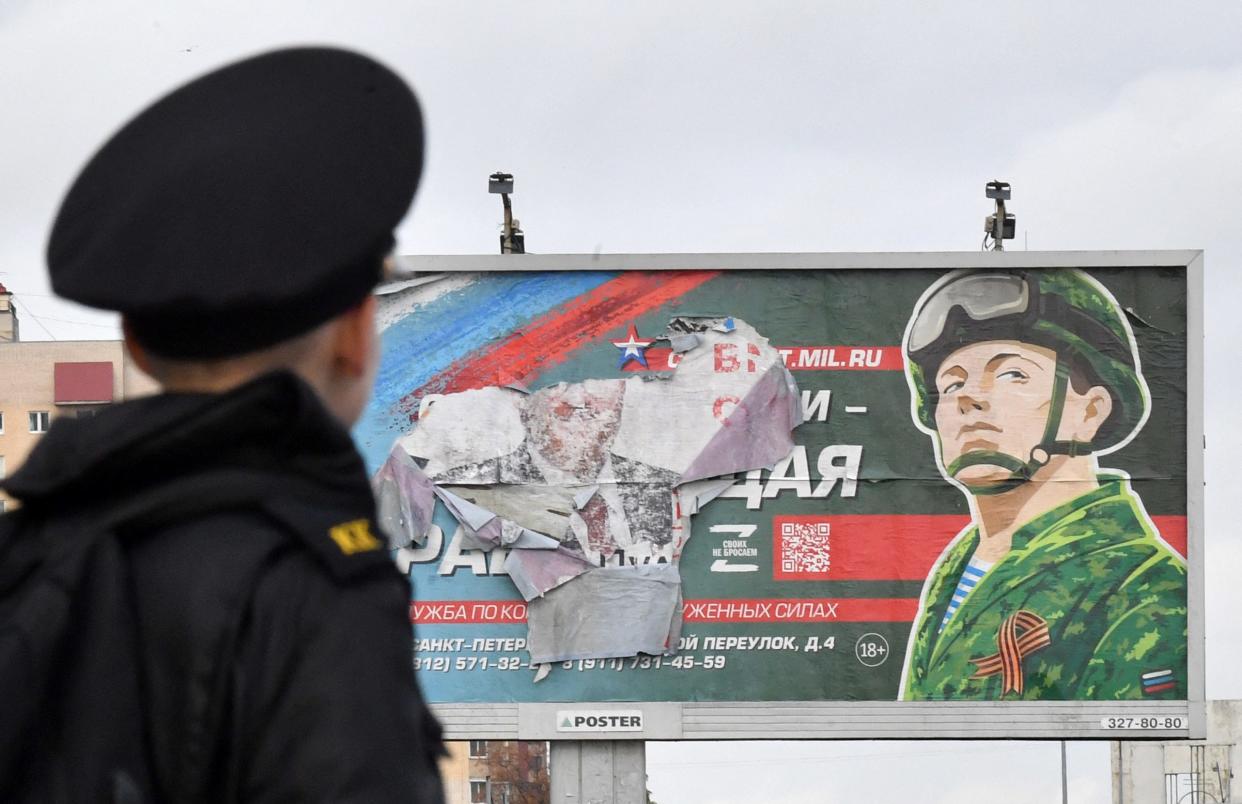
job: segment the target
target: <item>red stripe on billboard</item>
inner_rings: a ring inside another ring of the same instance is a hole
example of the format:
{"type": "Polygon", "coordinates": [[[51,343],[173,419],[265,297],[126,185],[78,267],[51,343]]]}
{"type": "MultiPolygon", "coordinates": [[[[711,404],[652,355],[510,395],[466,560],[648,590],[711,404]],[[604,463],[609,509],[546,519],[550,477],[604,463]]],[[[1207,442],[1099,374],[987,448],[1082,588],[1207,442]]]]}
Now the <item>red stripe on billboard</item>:
{"type": "Polygon", "coordinates": [[[743,622],[911,622],[917,614],[918,598],[769,598],[765,599],[712,599],[686,600],[684,606],[684,620],[689,623],[716,622],[738,623],[743,622]]]}
{"type": "MultiPolygon", "coordinates": [[[[767,599],[708,599],[686,600],[684,604],[684,618],[686,622],[903,622],[912,621],[917,610],[917,598],[771,598],[767,599]]],[[[494,623],[517,624],[526,622],[526,604],[519,601],[447,600],[410,603],[409,612],[411,623],[449,625],[494,623]]]]}
{"type": "Polygon", "coordinates": [[[839,346],[811,346],[777,347],[786,365],[791,371],[806,370],[864,370],[903,371],[904,365],[900,346],[839,346]]]}
{"type": "Polygon", "coordinates": [[[408,614],[412,623],[436,624],[521,623],[525,623],[527,618],[527,604],[519,601],[469,600],[411,601],[408,614]]]}
{"type": "Polygon", "coordinates": [[[1153,694],[1173,689],[1178,685],[1174,682],[1167,683],[1143,688],[1144,694],[1153,694]]]}
{"type": "MultiPolygon", "coordinates": [[[[782,580],[839,581],[923,581],[946,545],[970,520],[962,515],[835,515],[825,517],[773,517],[774,577],[782,580]],[[808,524],[830,524],[827,573],[791,571],[781,576],[780,523],[808,524]]],[[[781,598],[777,599],[702,599],[685,601],[686,622],[905,622],[913,619],[917,606],[916,598],[781,598]]],[[[527,622],[526,604],[519,601],[447,600],[412,602],[409,607],[410,622],[424,624],[519,624],[527,622]]],[[[1164,540],[1180,554],[1186,555],[1186,516],[1165,515],[1151,517],[1164,540]]]]}
{"type": "Polygon", "coordinates": [[[890,580],[923,581],[936,560],[953,537],[969,524],[969,517],[960,515],[819,515],[815,516],[778,516],[773,518],[774,577],[780,580],[890,580]]]}
{"type": "MultiPolygon", "coordinates": [[[[904,371],[901,348],[896,346],[796,346],[792,347],[776,347],[788,369],[795,371],[817,370],[840,371],[863,370],[904,371]]],[[[622,368],[626,371],[667,371],[676,367],[679,358],[669,347],[651,347],[644,350],[646,367],[635,361],[630,361],[622,368]]]]}
{"type": "Polygon", "coordinates": [[[676,299],[719,275],[720,271],[664,271],[660,272],[626,272],[574,300],[567,306],[538,318],[495,345],[477,352],[472,357],[445,370],[405,396],[402,401],[407,404],[427,393],[447,393],[523,381],[545,368],[563,361],[568,354],[628,324],[641,315],[676,299]]]}
{"type": "Polygon", "coordinates": [[[1187,518],[1183,515],[1172,516],[1164,515],[1150,517],[1157,530],[1166,543],[1183,557],[1187,557],[1187,518]]]}
{"type": "Polygon", "coordinates": [[[667,371],[675,368],[679,360],[670,347],[647,347],[643,352],[647,365],[645,366],[635,360],[628,361],[622,367],[622,371],[633,372],[654,371],[658,372],[667,371]]]}
{"type": "MultiPolygon", "coordinates": [[[[773,518],[773,577],[778,580],[803,581],[851,581],[856,580],[923,581],[946,546],[970,521],[969,517],[958,515],[814,515],[810,516],[777,516],[773,518]]],[[[1186,516],[1158,516],[1152,518],[1163,539],[1184,558],[1186,552],[1186,516]]]]}

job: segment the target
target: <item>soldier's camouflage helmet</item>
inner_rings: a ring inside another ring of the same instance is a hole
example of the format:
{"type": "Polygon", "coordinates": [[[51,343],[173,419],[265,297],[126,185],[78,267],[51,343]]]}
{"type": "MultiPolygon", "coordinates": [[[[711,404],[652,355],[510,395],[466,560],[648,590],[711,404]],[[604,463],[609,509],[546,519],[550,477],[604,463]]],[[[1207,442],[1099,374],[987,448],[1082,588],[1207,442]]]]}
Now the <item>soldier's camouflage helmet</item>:
{"type": "Polygon", "coordinates": [[[958,348],[983,341],[1014,340],[1051,349],[1057,353],[1057,376],[1043,442],[1023,458],[1041,466],[1051,454],[1084,454],[1105,451],[1127,441],[1145,421],[1150,403],[1133,334],[1122,310],[1109,292],[1094,279],[1076,268],[1036,271],[960,271],[948,275],[927,291],[915,308],[902,345],[917,418],[930,432],[936,430],[935,413],[939,393],[933,380],[943,359],[958,348]],[[1091,373],[1091,382],[1108,388],[1114,409],[1090,443],[1055,441],[1070,373],[1075,366],[1091,373]],[[1034,454],[1042,449],[1042,460],[1034,454]]]}

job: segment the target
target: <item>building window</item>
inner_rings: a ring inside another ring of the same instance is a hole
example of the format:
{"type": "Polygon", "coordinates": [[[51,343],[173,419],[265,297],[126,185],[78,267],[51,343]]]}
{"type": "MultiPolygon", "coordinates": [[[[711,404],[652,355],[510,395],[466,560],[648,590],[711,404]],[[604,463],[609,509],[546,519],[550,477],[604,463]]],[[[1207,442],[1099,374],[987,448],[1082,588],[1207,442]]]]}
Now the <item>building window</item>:
{"type": "Polygon", "coordinates": [[[0,412],[0,434],[4,434],[4,416],[3,412],[0,412]]]}
{"type": "Polygon", "coordinates": [[[0,480],[6,479],[6,473],[5,460],[4,456],[0,455],[0,480]]]}
{"type": "Polygon", "coordinates": [[[487,781],[484,779],[470,779],[470,800],[471,804],[487,804],[487,781]]]}
{"type": "Polygon", "coordinates": [[[50,426],[50,411],[29,411],[29,430],[33,433],[42,433],[47,431],[50,426]]]}
{"type": "Polygon", "coordinates": [[[474,758],[484,758],[488,756],[487,745],[487,741],[483,740],[471,740],[469,743],[469,757],[474,758]]]}

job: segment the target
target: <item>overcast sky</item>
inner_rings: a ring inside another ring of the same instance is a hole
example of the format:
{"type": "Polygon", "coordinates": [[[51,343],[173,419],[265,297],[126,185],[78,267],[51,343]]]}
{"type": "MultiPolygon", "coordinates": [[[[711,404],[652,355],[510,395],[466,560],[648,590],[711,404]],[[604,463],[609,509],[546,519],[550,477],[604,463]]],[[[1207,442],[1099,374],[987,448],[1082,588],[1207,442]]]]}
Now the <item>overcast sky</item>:
{"type": "MultiPolygon", "coordinates": [[[[485,190],[486,175],[500,168],[517,174],[516,208],[532,252],[868,251],[978,249],[987,208],[982,184],[995,177],[1012,182],[1020,249],[1202,248],[1206,250],[1208,696],[1242,698],[1242,586],[1232,572],[1242,564],[1242,542],[1230,514],[1242,441],[1234,401],[1239,334],[1242,161],[1242,7],[1241,3],[1049,2],[1018,4],[971,2],[562,3],[274,2],[0,1],[0,281],[17,294],[24,339],[116,338],[113,318],[50,298],[41,253],[58,200],[85,159],[124,119],[179,82],[237,57],[283,44],[330,43],[360,48],[388,62],[417,86],[430,130],[427,170],[414,213],[399,230],[403,253],[492,253],[500,206],[485,190]]],[[[1057,800],[1059,762],[1055,743],[796,744],[654,745],[648,753],[652,788],[659,802],[993,801],[1001,788],[1010,804],[1057,800]]],[[[1096,744],[1071,748],[1071,801],[1094,802],[1108,797],[1107,746],[1096,744]]]]}

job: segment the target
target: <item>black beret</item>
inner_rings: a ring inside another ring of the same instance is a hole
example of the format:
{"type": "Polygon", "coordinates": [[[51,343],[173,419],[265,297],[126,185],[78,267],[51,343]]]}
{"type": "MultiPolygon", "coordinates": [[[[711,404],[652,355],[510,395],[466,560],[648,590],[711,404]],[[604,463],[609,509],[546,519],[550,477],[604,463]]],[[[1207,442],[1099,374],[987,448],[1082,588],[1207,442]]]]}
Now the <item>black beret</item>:
{"type": "Polygon", "coordinates": [[[364,55],[331,48],[297,48],[268,53],[226,66],[175,90],[139,114],[111,138],[86,165],[64,199],[50,235],[47,256],[52,288],[66,299],[124,313],[135,337],[152,352],[175,358],[216,358],[249,352],[304,333],[362,301],[380,279],[382,261],[393,245],[393,230],[409,208],[422,171],[423,137],[419,105],[410,88],[392,71],[364,55]]]}

